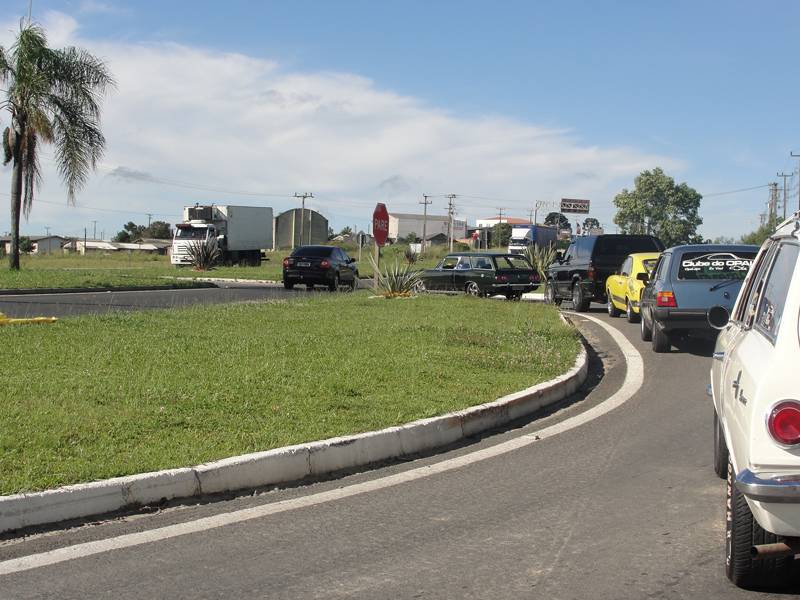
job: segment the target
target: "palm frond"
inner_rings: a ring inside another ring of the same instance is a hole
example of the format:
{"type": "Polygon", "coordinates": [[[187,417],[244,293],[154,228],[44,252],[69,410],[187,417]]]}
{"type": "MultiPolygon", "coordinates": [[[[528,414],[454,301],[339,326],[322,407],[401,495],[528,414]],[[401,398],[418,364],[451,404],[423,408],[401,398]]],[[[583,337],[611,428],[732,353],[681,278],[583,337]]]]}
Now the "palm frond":
{"type": "Polygon", "coordinates": [[[12,146],[12,137],[13,133],[10,127],[6,127],[3,133],[3,153],[4,151],[3,165],[7,165],[11,161],[13,157],[12,146]]]}
{"type": "Polygon", "coordinates": [[[41,182],[41,174],[40,167],[37,155],[37,144],[38,144],[36,132],[31,128],[26,131],[26,135],[23,141],[22,167],[23,171],[24,191],[22,205],[23,213],[26,219],[28,218],[32,207],[35,193],[41,182]]]}

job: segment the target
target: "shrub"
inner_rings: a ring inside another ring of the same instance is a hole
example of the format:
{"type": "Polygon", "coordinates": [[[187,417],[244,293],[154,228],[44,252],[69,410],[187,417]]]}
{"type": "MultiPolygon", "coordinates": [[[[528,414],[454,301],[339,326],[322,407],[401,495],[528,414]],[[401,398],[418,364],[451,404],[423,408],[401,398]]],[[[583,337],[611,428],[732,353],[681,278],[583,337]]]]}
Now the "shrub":
{"type": "Polygon", "coordinates": [[[415,291],[420,281],[421,281],[419,271],[411,269],[410,264],[405,264],[401,265],[399,261],[395,260],[394,264],[388,266],[382,272],[371,256],[370,258],[377,282],[377,286],[382,296],[386,298],[403,297],[411,296],[415,291]]]}
{"type": "Polygon", "coordinates": [[[195,270],[203,271],[211,269],[221,259],[221,255],[216,238],[212,237],[204,241],[200,240],[194,241],[188,245],[187,252],[191,260],[191,264],[195,270]]]}
{"type": "Polygon", "coordinates": [[[549,245],[543,247],[535,245],[526,248],[526,256],[531,263],[538,274],[543,284],[547,279],[547,271],[549,266],[554,262],[556,255],[556,247],[549,245]]]}

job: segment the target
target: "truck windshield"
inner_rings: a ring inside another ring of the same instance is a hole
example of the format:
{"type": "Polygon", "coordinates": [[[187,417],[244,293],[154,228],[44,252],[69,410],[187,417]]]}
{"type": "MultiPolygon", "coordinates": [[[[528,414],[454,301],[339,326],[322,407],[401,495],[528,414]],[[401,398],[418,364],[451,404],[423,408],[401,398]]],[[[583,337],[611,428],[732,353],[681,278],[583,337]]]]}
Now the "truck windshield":
{"type": "Polygon", "coordinates": [[[201,239],[205,239],[207,232],[207,228],[184,227],[180,227],[176,229],[176,238],[185,239],[191,239],[196,240],[201,239]]]}

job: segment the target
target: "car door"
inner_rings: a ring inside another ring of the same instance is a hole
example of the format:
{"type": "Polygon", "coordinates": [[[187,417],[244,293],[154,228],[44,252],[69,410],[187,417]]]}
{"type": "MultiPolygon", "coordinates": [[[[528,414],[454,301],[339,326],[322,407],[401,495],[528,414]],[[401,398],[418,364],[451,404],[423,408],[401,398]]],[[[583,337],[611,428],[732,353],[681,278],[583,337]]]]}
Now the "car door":
{"type": "Polygon", "coordinates": [[[576,259],[576,245],[573,241],[567,249],[560,264],[557,265],[554,275],[554,286],[557,295],[563,297],[570,297],[571,293],[571,280],[570,275],[571,263],[576,259]]]}
{"type": "Polygon", "coordinates": [[[452,291],[464,291],[467,282],[470,278],[472,268],[469,256],[460,256],[452,273],[452,278],[448,289],[452,291]]]}
{"type": "MultiPolygon", "coordinates": [[[[762,271],[763,277],[758,279],[746,307],[745,320],[741,333],[734,339],[726,357],[721,389],[729,434],[737,456],[746,456],[745,445],[751,430],[753,418],[759,418],[760,412],[753,411],[749,404],[753,399],[762,374],[766,372],[774,353],[774,347],[781,322],[785,303],[800,248],[795,242],[783,241],[776,244],[766,257],[762,271]]],[[[743,465],[736,465],[737,469],[741,469],[743,465]]]]}
{"type": "Polygon", "coordinates": [[[436,268],[425,273],[430,283],[426,282],[426,287],[431,290],[440,291],[448,289],[451,284],[454,270],[459,258],[458,256],[446,256],[436,268]]]}
{"type": "Polygon", "coordinates": [[[633,260],[630,256],[625,259],[618,273],[610,276],[607,280],[606,285],[609,295],[619,309],[625,309],[626,290],[632,267],[633,260]]]}

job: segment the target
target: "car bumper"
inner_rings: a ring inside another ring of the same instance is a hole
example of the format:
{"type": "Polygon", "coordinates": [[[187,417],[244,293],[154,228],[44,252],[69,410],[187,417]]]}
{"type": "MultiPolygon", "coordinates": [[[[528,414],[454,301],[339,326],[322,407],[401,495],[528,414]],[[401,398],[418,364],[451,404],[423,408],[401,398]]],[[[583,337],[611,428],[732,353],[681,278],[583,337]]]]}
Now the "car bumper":
{"type": "Polygon", "coordinates": [[[331,269],[327,270],[303,270],[289,269],[283,271],[283,281],[308,282],[328,282],[333,280],[334,278],[335,271],[331,269]]]}
{"type": "Polygon", "coordinates": [[[664,308],[655,308],[653,311],[654,320],[666,331],[683,329],[687,329],[717,333],[709,324],[707,318],[707,309],[686,309],[664,308]]]}
{"type": "Polygon", "coordinates": [[[764,529],[778,535],[796,537],[800,536],[800,474],[755,474],[746,468],[735,477],[735,484],[739,490],[746,498],[756,520],[764,529]]]}
{"type": "Polygon", "coordinates": [[[509,293],[526,293],[534,291],[539,288],[539,284],[492,284],[491,286],[490,293],[497,295],[509,293]]]}

